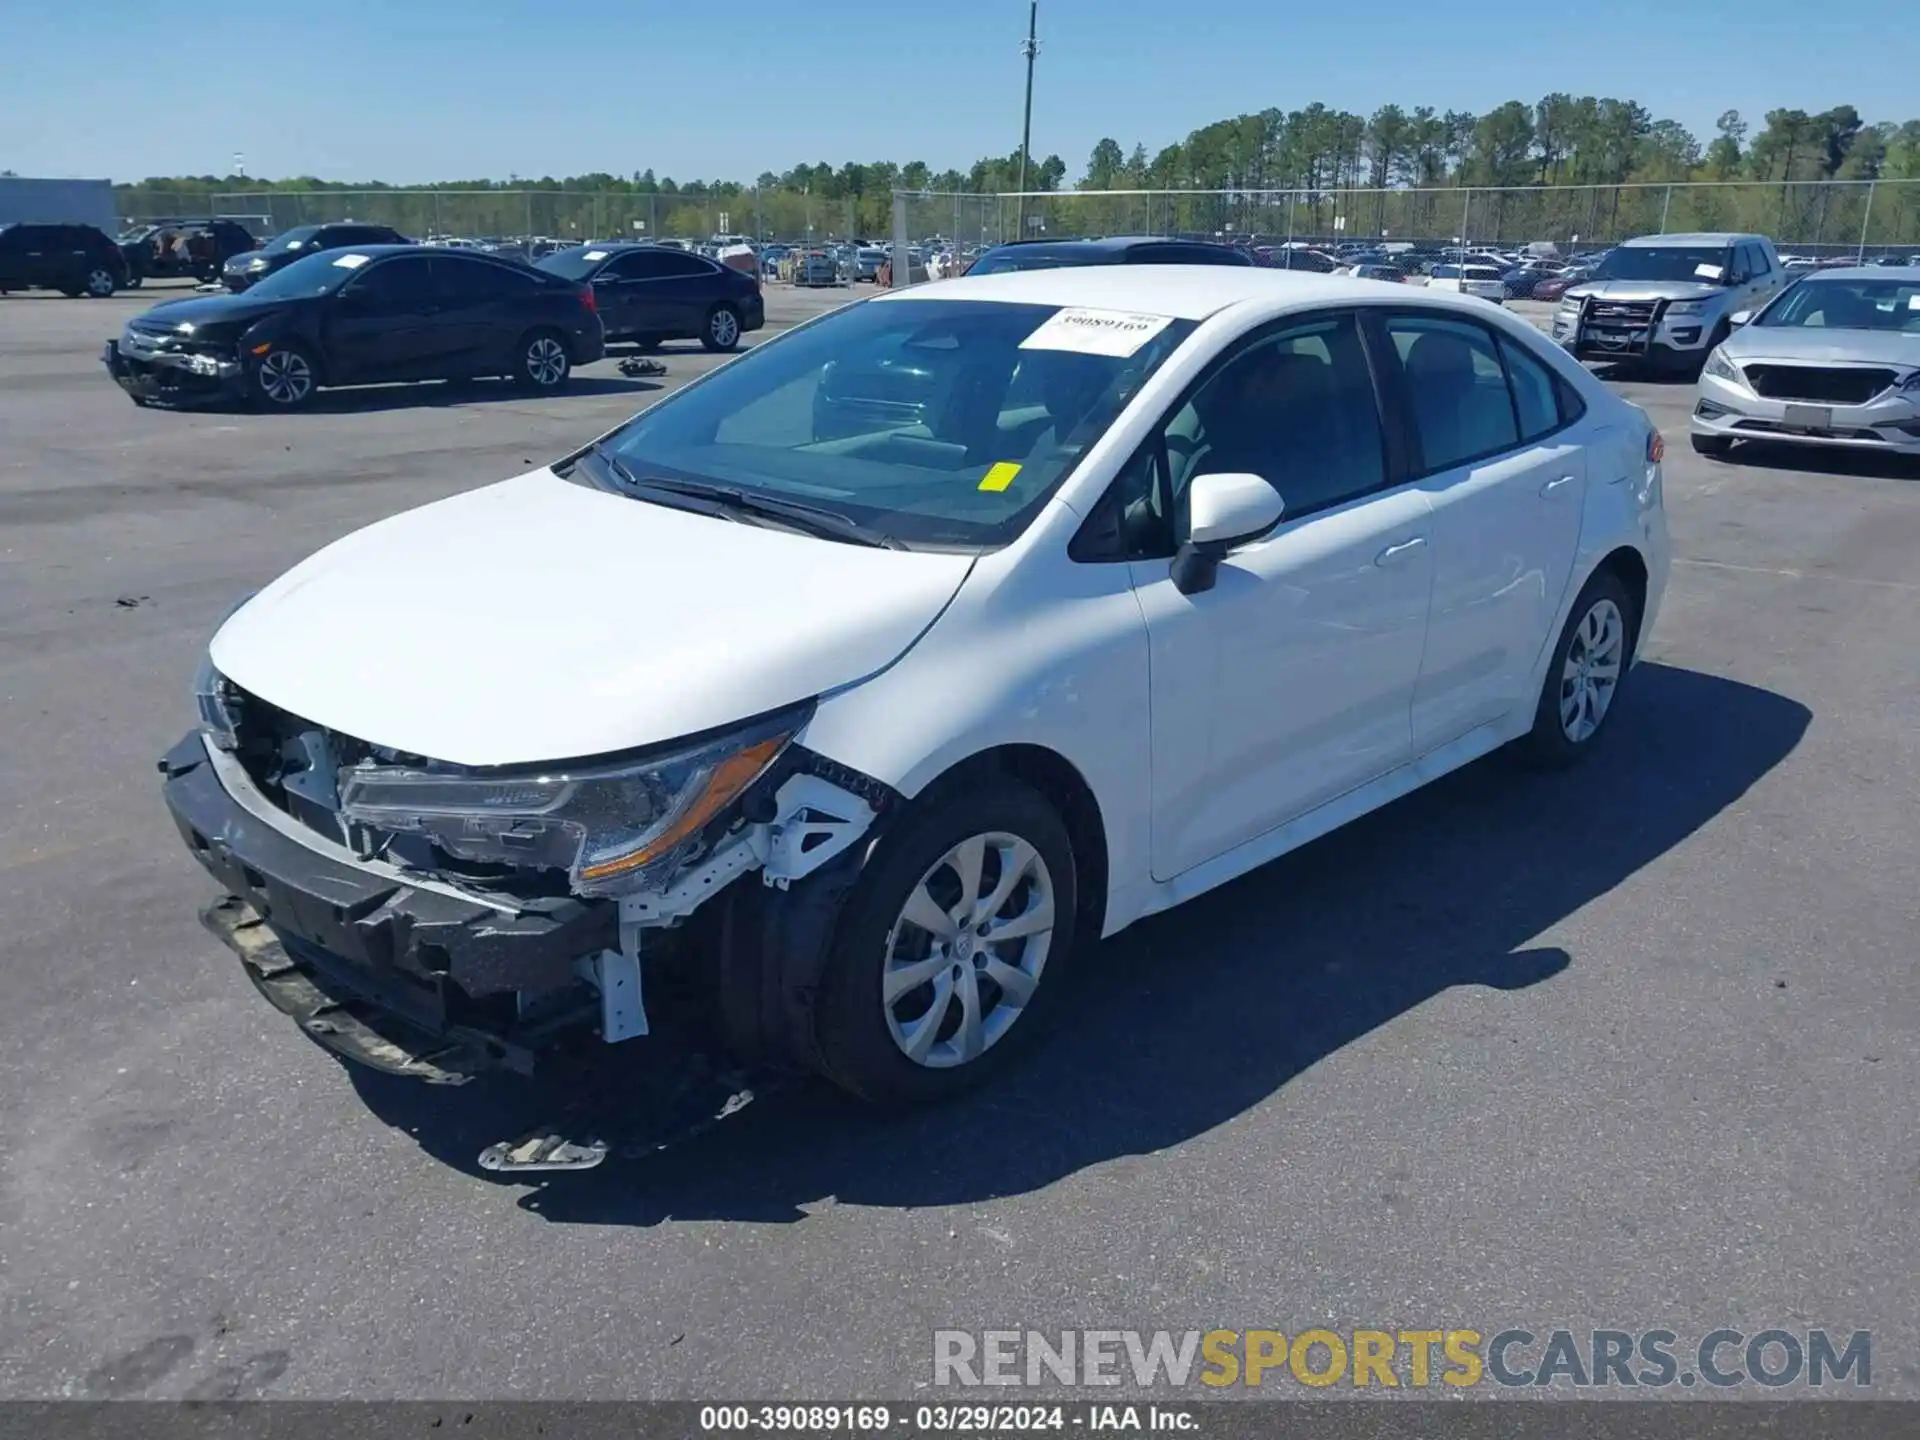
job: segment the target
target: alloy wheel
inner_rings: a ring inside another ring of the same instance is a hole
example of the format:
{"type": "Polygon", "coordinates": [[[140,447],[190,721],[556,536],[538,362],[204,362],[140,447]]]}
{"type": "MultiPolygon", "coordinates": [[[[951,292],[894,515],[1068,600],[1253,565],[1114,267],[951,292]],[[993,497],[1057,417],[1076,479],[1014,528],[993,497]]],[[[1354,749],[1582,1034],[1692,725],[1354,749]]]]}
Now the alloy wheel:
{"type": "Polygon", "coordinates": [[[928,869],[911,891],[888,936],[881,986],[888,1030],[897,1047],[913,1063],[932,1069],[965,1065],[1002,1039],[1033,999],[1045,965],[1055,929],[1055,887],[1048,865],[1032,844],[1010,833],[988,832],[960,841],[928,869]]]}
{"type": "Polygon", "coordinates": [[[536,384],[543,387],[555,386],[566,377],[568,362],[565,350],[558,341],[549,336],[542,336],[531,342],[526,351],[526,371],[536,384]]]}
{"type": "Polygon", "coordinates": [[[88,274],[86,285],[87,293],[98,298],[110,297],[116,289],[116,283],[112,273],[98,267],[88,274]]]}
{"type": "Polygon", "coordinates": [[[740,333],[739,322],[730,310],[720,309],[715,312],[710,322],[710,335],[715,345],[721,348],[729,348],[738,342],[740,333]]]}
{"type": "Polygon", "coordinates": [[[268,398],[278,405],[295,405],[306,399],[313,388],[313,375],[307,360],[297,352],[278,350],[269,353],[260,363],[258,373],[259,385],[268,398]]]}
{"type": "Polygon", "coordinates": [[[1625,628],[1621,611],[1611,598],[1601,598],[1592,605],[1575,631],[1562,670],[1559,710],[1562,729],[1567,739],[1579,745],[1589,739],[1602,724],[1617,689],[1624,660],[1625,628]]]}

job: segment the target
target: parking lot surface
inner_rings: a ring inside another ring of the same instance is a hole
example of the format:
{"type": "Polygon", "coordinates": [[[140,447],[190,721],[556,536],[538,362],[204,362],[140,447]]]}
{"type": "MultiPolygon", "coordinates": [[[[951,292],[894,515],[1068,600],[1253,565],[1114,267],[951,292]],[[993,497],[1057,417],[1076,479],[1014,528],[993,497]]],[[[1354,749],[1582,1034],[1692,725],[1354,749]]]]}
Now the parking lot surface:
{"type": "MultiPolygon", "coordinates": [[[[297,416],[137,411],[104,376],[98,352],[153,291],[108,301],[0,299],[0,1095],[0,1394],[15,1396],[906,1397],[929,1380],[935,1328],[1621,1327],[1872,1330],[1874,1394],[1919,1396],[1920,976],[1913,877],[1920,812],[1920,474],[1778,454],[1708,463],[1686,445],[1689,386],[1619,382],[1664,427],[1676,562],[1663,615],[1604,754],[1585,770],[1541,779],[1487,761],[1081,957],[1071,1020],[1030,1065],[964,1104],[880,1120],[815,1087],[772,1096],[685,1148],[540,1185],[486,1179],[476,1152],[538,1118],[539,1095],[500,1085],[434,1092],[346,1070],[262,1003],[194,916],[211,891],[166,820],[153,761],[193,722],[188,683],[211,628],[234,599],[356,526],[548,461],[714,363],[694,347],[669,346],[666,381],[628,381],[603,361],[554,399],[488,385],[337,392],[297,416]]],[[[774,329],[846,296],[769,292],[774,329]]],[[[476,563],[474,585],[514,584],[511,556],[476,563]]]]}

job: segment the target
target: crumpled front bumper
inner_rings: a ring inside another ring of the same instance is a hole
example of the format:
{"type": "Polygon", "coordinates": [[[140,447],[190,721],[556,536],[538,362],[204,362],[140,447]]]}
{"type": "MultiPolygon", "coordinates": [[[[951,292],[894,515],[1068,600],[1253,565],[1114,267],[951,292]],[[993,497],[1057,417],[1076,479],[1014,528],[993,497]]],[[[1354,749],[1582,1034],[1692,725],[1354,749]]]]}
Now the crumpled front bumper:
{"type": "Polygon", "coordinates": [[[496,1065],[531,1073],[538,1057],[575,1031],[587,1032],[600,1013],[597,997],[576,970],[577,959],[617,945],[617,905],[569,897],[497,904],[364,864],[276,812],[258,792],[245,795],[244,771],[225,781],[204,739],[189,734],[160,762],[166,803],[191,853],[227,893],[202,919],[240,958],[256,988],[316,1040],[355,1060],[397,1073],[448,1082],[496,1065]]]}
{"type": "Polygon", "coordinates": [[[108,340],[101,361],[113,379],[135,402],[164,405],[185,405],[237,400],[244,392],[244,369],[237,360],[207,361],[196,367],[192,356],[169,353],[139,358],[122,350],[119,340],[108,340]]]}

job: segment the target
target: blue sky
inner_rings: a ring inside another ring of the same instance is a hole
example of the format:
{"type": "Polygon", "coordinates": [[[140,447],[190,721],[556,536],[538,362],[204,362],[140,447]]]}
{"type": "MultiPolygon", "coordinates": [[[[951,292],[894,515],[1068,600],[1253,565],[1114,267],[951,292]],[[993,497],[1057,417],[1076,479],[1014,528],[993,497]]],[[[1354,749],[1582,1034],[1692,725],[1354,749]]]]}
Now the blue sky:
{"type": "MultiPolygon", "coordinates": [[[[227,172],[237,149],[249,174],[397,182],[651,169],[676,178],[751,178],[799,162],[925,158],[936,170],[1018,146],[1026,0],[974,0],[958,5],[895,0],[602,0],[584,5],[498,0],[253,0],[205,5],[157,0],[92,0],[82,6],[0,0],[0,166],[26,175],[140,177],[155,174],[227,172]]],[[[1478,110],[1556,90],[1633,98],[1707,136],[1720,111],[1737,107],[1758,128],[1765,109],[1854,103],[1867,120],[1910,118],[1920,107],[1910,52],[1889,40],[1893,14],[1881,6],[1809,6],[1805,0],[1592,0],[1576,6],[1453,0],[1040,0],[1042,45],[1034,113],[1035,154],[1060,153],[1076,178],[1102,134],[1157,149],[1202,124],[1241,111],[1320,102],[1365,113],[1388,101],[1478,110]]]]}

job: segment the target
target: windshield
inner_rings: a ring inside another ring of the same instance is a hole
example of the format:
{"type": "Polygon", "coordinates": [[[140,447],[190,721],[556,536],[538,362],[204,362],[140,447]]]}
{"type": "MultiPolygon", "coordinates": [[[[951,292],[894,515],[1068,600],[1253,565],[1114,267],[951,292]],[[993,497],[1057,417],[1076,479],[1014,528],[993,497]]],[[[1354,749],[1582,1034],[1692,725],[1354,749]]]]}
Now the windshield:
{"type": "Polygon", "coordinates": [[[594,274],[612,253],[606,247],[573,246],[553,252],[537,261],[536,268],[572,281],[581,281],[594,274]]]}
{"type": "Polygon", "coordinates": [[[1754,322],[1765,327],[1847,329],[1920,334],[1920,280],[1838,279],[1804,280],[1791,287],[1754,322]]]}
{"type": "Polygon", "coordinates": [[[328,293],[340,287],[368,257],[352,251],[324,251],[306,256],[263,278],[248,288],[245,293],[248,299],[296,298],[302,296],[328,293]]]}
{"type": "Polygon", "coordinates": [[[758,348],[637,417],[604,442],[634,478],[711,484],[826,509],[910,545],[975,549],[1005,543],[1021,531],[1151,374],[1194,329],[1194,322],[1163,317],[974,301],[899,299],[855,304],[758,348]]]}
{"type": "Polygon", "coordinates": [[[1597,281],[1608,280],[1721,283],[1730,253],[1723,247],[1621,246],[1610,252],[1595,269],[1591,278],[1597,281]]]}
{"type": "Polygon", "coordinates": [[[320,227],[314,226],[304,226],[292,229],[275,237],[262,247],[265,250],[276,252],[299,250],[315,237],[320,227]]]}
{"type": "Polygon", "coordinates": [[[981,275],[1018,271],[1085,266],[1107,263],[1111,257],[1095,252],[1065,252],[1049,249],[1009,248],[987,253],[974,263],[968,274],[981,275]]]}

